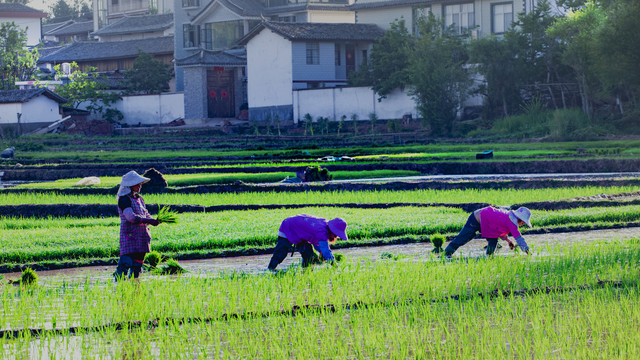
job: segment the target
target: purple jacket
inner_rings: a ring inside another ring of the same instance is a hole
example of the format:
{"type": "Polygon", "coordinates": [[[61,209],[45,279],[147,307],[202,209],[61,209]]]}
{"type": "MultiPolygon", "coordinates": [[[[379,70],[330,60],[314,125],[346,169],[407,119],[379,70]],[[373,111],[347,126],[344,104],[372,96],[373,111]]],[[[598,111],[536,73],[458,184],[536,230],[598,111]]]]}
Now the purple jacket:
{"type": "Polygon", "coordinates": [[[287,238],[292,244],[299,244],[305,242],[318,247],[320,241],[327,241],[329,236],[329,229],[326,219],[304,214],[302,214],[287,218],[283,221],[279,229],[280,236],[287,238]]]}
{"type": "Polygon", "coordinates": [[[121,221],[120,234],[120,255],[124,255],[134,253],[148,253],[150,250],[150,244],[151,236],[146,223],[139,222],[141,218],[151,218],[151,216],[147,210],[142,196],[134,197],[130,195],[124,195],[129,197],[131,201],[131,207],[135,216],[136,220],[134,223],[127,220],[122,209],[118,208],[121,221]]]}

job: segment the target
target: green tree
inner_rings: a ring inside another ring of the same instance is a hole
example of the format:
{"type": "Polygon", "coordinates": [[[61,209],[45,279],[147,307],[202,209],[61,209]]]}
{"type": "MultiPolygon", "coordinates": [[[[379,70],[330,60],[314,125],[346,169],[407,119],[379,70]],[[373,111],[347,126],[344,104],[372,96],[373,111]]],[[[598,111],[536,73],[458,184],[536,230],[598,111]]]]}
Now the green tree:
{"type": "Polygon", "coordinates": [[[607,14],[599,33],[595,38],[597,55],[596,60],[596,65],[598,76],[604,87],[606,93],[616,97],[620,104],[620,111],[624,112],[622,103],[627,102],[634,108],[638,107],[640,100],[640,73],[638,69],[640,62],[640,47],[636,46],[638,33],[640,35],[640,2],[633,0],[618,0],[607,7],[607,14]]]}
{"type": "Polygon", "coordinates": [[[37,62],[39,56],[37,50],[26,50],[27,37],[26,32],[13,22],[2,22],[0,25],[0,89],[5,90],[16,89],[15,82],[18,81],[32,79],[35,74],[37,62]]]}
{"type": "Polygon", "coordinates": [[[583,110],[588,116],[593,116],[593,103],[601,92],[601,83],[597,75],[597,68],[600,54],[598,52],[597,45],[594,40],[600,32],[606,18],[605,9],[593,2],[589,2],[582,8],[558,19],[547,31],[549,35],[560,40],[564,47],[562,55],[563,62],[574,70],[579,87],[583,110]]]}
{"type": "Polygon", "coordinates": [[[155,94],[163,91],[168,90],[171,77],[171,67],[153,58],[153,56],[139,50],[138,56],[134,62],[132,69],[125,72],[124,77],[128,83],[129,91],[133,93],[146,94],[155,94]]]}
{"type": "Polygon", "coordinates": [[[398,88],[403,88],[411,83],[409,71],[409,64],[415,40],[409,33],[406,27],[404,19],[394,21],[390,24],[390,28],[386,31],[383,37],[376,42],[371,51],[369,59],[370,64],[361,68],[358,73],[353,77],[352,85],[360,86],[364,85],[369,86],[379,95],[379,101],[394,90],[398,88]],[[361,79],[365,81],[355,81],[361,79]]]}
{"type": "MultiPolygon", "coordinates": [[[[103,83],[99,81],[99,77],[94,68],[89,68],[86,73],[79,70],[75,62],[70,65],[74,70],[69,77],[69,82],[56,88],[56,93],[68,100],[64,105],[76,108],[82,105],[86,109],[91,112],[102,116],[105,120],[113,121],[122,120],[123,114],[112,106],[121,98],[118,94],[106,90],[107,86],[103,83]]],[[[54,67],[57,73],[60,73],[60,64],[54,67]]]]}
{"type": "Polygon", "coordinates": [[[81,0],[75,0],[71,3],[67,2],[64,0],[57,0],[54,4],[49,6],[49,10],[51,14],[51,18],[48,22],[54,23],[78,19],[82,19],[84,20],[92,18],[93,14],[91,7],[85,2],[81,0]]]}
{"type": "Polygon", "coordinates": [[[469,75],[464,66],[468,57],[465,45],[451,28],[445,28],[441,20],[437,19],[431,12],[428,18],[419,20],[419,30],[420,36],[416,42],[415,50],[411,57],[409,71],[412,81],[412,87],[408,93],[413,96],[424,123],[429,125],[433,134],[441,136],[448,136],[452,134],[453,124],[457,116],[457,111],[460,105],[464,100],[471,84],[469,75]]]}

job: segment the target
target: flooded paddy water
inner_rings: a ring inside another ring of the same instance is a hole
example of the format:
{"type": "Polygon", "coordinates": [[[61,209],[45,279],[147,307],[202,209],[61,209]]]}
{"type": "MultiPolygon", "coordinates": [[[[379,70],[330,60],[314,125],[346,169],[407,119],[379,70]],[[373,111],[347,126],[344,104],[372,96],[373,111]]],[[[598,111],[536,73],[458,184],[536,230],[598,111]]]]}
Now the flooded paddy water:
{"type": "MultiPolygon", "coordinates": [[[[253,274],[265,273],[271,254],[261,255],[231,257],[180,261],[181,266],[189,272],[179,276],[206,276],[224,273],[241,272],[253,274]]],[[[612,229],[561,233],[524,235],[528,244],[533,247],[535,256],[545,255],[541,252],[535,252],[536,247],[553,246],[562,246],[584,242],[625,240],[623,239],[640,238],[640,228],[632,228],[612,229]]],[[[357,260],[381,260],[381,255],[387,253],[397,257],[403,261],[426,261],[430,259],[433,246],[429,243],[416,243],[384,246],[356,247],[333,250],[335,254],[343,254],[347,262],[357,260]]],[[[54,283],[65,281],[77,282],[94,281],[98,282],[112,279],[112,275],[115,270],[115,266],[91,266],[38,272],[41,284],[54,283]]],[[[458,250],[454,256],[463,256],[478,257],[484,255],[484,248],[487,243],[484,239],[475,239],[458,250]]],[[[279,265],[278,269],[284,269],[301,261],[300,255],[296,252],[293,257],[289,256],[279,265]]],[[[496,256],[514,256],[514,252],[509,250],[505,242],[500,242],[503,247],[496,250],[496,256]]],[[[5,281],[19,279],[21,272],[3,274],[5,281]]],[[[145,272],[141,276],[142,281],[159,277],[145,272]]]]}

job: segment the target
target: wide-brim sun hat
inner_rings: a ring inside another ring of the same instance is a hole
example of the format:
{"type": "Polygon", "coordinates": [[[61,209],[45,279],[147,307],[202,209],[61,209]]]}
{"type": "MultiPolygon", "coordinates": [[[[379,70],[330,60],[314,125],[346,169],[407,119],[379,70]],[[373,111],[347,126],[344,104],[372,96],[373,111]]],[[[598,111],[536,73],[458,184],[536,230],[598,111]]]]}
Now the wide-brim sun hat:
{"type": "Polygon", "coordinates": [[[516,210],[513,210],[512,213],[517,219],[521,220],[531,228],[532,228],[531,222],[530,220],[531,216],[531,212],[528,208],[524,207],[521,207],[516,210]]]}
{"type": "Polygon", "coordinates": [[[124,175],[123,176],[120,185],[129,187],[134,186],[139,184],[143,184],[149,181],[150,181],[150,179],[142,176],[140,175],[136,172],[132,170],[124,175]]]}
{"type": "Polygon", "coordinates": [[[346,241],[348,240],[347,236],[346,231],[347,224],[346,221],[340,218],[336,218],[328,221],[328,226],[331,232],[343,240],[346,241]]]}

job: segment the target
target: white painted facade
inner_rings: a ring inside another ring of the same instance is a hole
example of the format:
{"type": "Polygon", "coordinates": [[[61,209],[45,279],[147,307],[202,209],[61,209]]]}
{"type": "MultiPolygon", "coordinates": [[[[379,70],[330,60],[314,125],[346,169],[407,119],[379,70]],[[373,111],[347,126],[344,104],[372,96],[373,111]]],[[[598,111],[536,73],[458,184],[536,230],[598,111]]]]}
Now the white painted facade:
{"type": "Polygon", "coordinates": [[[309,11],[305,22],[322,23],[355,23],[355,13],[350,11],[337,11],[317,10],[309,11]]]}
{"type": "Polygon", "coordinates": [[[378,103],[378,97],[372,89],[367,87],[339,87],[335,88],[293,90],[294,108],[294,121],[298,122],[307,114],[311,115],[314,120],[321,116],[326,117],[333,121],[337,121],[344,115],[348,121],[355,114],[359,120],[368,120],[370,114],[375,113],[380,120],[393,119],[401,119],[404,115],[411,114],[414,119],[419,117],[415,103],[411,97],[405,91],[395,90],[378,103]]]}
{"type": "Polygon", "coordinates": [[[40,41],[41,37],[41,19],[33,17],[0,17],[0,23],[9,22],[13,22],[22,29],[26,30],[27,40],[27,46],[32,47],[38,45],[40,41]]]}
{"type": "Polygon", "coordinates": [[[292,104],[292,88],[293,76],[292,49],[291,42],[265,28],[247,43],[247,63],[248,89],[249,107],[266,107],[292,104]]]}
{"type": "Polygon", "coordinates": [[[17,102],[13,103],[0,104],[0,125],[18,124],[18,114],[21,114],[20,119],[20,124],[43,124],[52,123],[63,118],[60,114],[58,102],[42,95],[41,96],[37,96],[24,103],[17,102]]]}
{"type": "MultiPolygon", "coordinates": [[[[176,93],[168,93],[148,95],[136,95],[122,96],[122,99],[115,104],[114,108],[120,111],[125,117],[119,122],[134,126],[139,125],[156,125],[165,124],[180,118],[184,118],[184,96],[182,92],[176,93]]],[[[89,119],[101,119],[100,115],[91,114],[89,119]]],[[[84,103],[77,107],[85,110],[88,103],[84,103]]]]}

